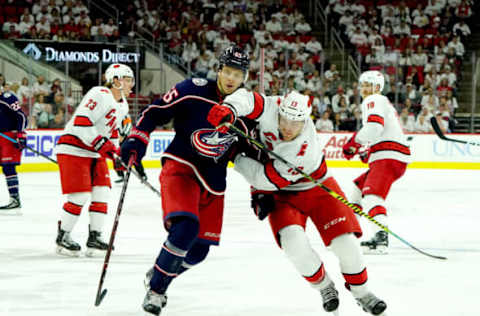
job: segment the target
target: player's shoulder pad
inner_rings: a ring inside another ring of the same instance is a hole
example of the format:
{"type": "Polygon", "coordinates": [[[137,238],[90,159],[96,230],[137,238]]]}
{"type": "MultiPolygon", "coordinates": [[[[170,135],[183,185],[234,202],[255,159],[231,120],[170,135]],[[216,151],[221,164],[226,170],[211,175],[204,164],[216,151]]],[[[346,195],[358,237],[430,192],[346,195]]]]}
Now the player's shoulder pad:
{"type": "Polygon", "coordinates": [[[381,106],[387,104],[388,104],[389,101],[387,97],[383,95],[378,94],[374,94],[365,98],[362,103],[364,104],[368,104],[373,102],[376,106],[381,106]]]}
{"type": "Polygon", "coordinates": [[[3,92],[0,96],[0,100],[10,105],[10,104],[14,104],[14,103],[19,101],[16,95],[12,92],[3,92]]]}

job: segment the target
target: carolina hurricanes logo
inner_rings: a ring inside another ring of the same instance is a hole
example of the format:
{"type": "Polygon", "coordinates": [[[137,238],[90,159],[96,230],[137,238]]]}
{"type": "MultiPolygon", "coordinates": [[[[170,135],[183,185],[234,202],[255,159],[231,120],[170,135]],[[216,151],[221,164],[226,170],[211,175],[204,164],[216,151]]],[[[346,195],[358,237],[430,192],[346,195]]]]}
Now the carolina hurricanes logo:
{"type": "Polygon", "coordinates": [[[229,148],[233,142],[237,140],[236,136],[229,134],[224,134],[220,133],[214,129],[201,129],[194,132],[191,137],[191,141],[193,146],[202,156],[214,158],[215,160],[221,157],[229,148]]]}

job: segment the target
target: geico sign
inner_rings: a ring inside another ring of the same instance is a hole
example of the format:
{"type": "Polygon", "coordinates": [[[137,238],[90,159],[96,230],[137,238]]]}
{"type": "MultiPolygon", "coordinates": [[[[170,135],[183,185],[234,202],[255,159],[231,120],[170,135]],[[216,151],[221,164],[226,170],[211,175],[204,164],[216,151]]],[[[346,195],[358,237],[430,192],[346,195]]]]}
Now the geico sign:
{"type": "MultiPolygon", "coordinates": [[[[59,51],[51,47],[46,47],[46,61],[65,62],[65,61],[72,62],[77,62],[96,63],[100,61],[100,52],[91,52],[69,51],[59,51]]],[[[107,63],[116,63],[120,62],[125,63],[137,63],[139,59],[140,54],[136,53],[124,53],[120,52],[116,53],[108,49],[103,49],[102,52],[101,61],[107,63]]]]}

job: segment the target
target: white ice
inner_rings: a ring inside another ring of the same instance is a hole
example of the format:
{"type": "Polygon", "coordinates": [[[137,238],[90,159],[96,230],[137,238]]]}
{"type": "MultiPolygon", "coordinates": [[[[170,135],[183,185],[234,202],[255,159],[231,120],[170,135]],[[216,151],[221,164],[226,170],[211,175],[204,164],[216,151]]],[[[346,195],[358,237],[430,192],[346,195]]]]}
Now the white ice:
{"type": "MultiPolygon", "coordinates": [[[[100,307],[93,307],[104,257],[88,258],[83,255],[79,258],[60,257],[54,254],[57,219],[63,202],[57,173],[21,173],[22,216],[0,216],[0,315],[17,316],[50,315],[143,315],[140,307],[144,296],[143,275],[151,266],[166,236],[162,224],[160,199],[134,179],[129,186],[104,287],[109,291],[100,307]]],[[[390,225],[392,230],[421,249],[448,257],[447,261],[435,260],[417,253],[391,237],[390,255],[385,256],[367,256],[370,289],[388,303],[388,316],[404,316],[429,315],[442,316],[479,315],[480,211],[477,198],[480,191],[480,171],[427,170],[409,169],[404,177],[394,185],[388,200],[390,225]]],[[[230,169],[221,246],[212,248],[206,261],[183,275],[173,282],[168,291],[169,302],[161,316],[187,315],[196,316],[300,316],[327,315],[322,308],[320,295],[302,279],[275,244],[267,221],[261,222],[254,217],[249,206],[249,187],[238,174],[230,169]]],[[[356,305],[350,294],[344,287],[336,258],[324,248],[318,235],[309,222],[308,235],[323,259],[340,292],[340,316],[366,315],[356,305]]],[[[358,169],[333,169],[334,173],[346,192],[351,188],[351,180],[364,170],[358,169]]],[[[88,212],[84,211],[73,232],[73,238],[84,246],[87,236],[88,212]]],[[[111,193],[107,234],[108,239],[120,193],[118,184],[111,193]]],[[[149,181],[158,187],[158,170],[148,170],[149,181]]],[[[8,200],[3,178],[0,182],[0,204],[8,200]]],[[[182,196],[179,189],[179,198],[188,198],[188,194],[182,196]]]]}

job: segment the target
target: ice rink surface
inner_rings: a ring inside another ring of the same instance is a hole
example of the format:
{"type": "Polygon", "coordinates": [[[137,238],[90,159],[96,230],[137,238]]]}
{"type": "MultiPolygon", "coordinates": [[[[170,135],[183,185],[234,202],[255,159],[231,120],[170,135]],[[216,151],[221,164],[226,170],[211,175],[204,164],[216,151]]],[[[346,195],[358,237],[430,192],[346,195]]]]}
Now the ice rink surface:
{"type": "MultiPolygon", "coordinates": [[[[143,315],[141,305],[145,292],[142,281],[145,273],[151,266],[166,236],[162,224],[160,199],[133,178],[128,189],[115,244],[104,286],[108,289],[108,293],[100,307],[93,306],[104,257],[88,258],[83,255],[78,258],[60,257],[54,254],[57,219],[64,200],[60,192],[58,173],[21,173],[20,178],[23,216],[0,216],[0,316],[143,315]]],[[[394,185],[387,203],[392,230],[418,247],[430,252],[448,257],[447,261],[431,259],[412,250],[391,237],[390,255],[385,256],[367,256],[370,289],[388,303],[388,316],[467,316],[480,315],[480,278],[478,271],[480,264],[480,210],[478,204],[480,189],[480,171],[409,169],[404,177],[394,185]]],[[[221,246],[212,248],[206,261],[175,280],[170,287],[168,304],[161,316],[300,316],[329,315],[323,311],[319,293],[311,288],[298,274],[275,244],[267,221],[261,222],[254,217],[249,205],[249,187],[240,175],[230,169],[221,246]]],[[[366,315],[356,305],[349,292],[345,290],[336,259],[322,244],[320,239],[310,222],[307,231],[314,247],[320,254],[340,293],[340,316],[366,315]]],[[[363,169],[332,169],[344,191],[349,192],[352,179],[361,173],[363,169]]],[[[88,228],[88,212],[84,209],[72,237],[85,248],[88,228]]],[[[106,240],[109,235],[117,205],[121,187],[117,185],[112,190],[106,229],[106,240]]],[[[2,176],[0,182],[0,204],[7,203],[6,187],[2,176]]],[[[158,170],[148,170],[150,182],[158,186],[158,170]]],[[[178,198],[189,198],[179,193],[178,198]]]]}

